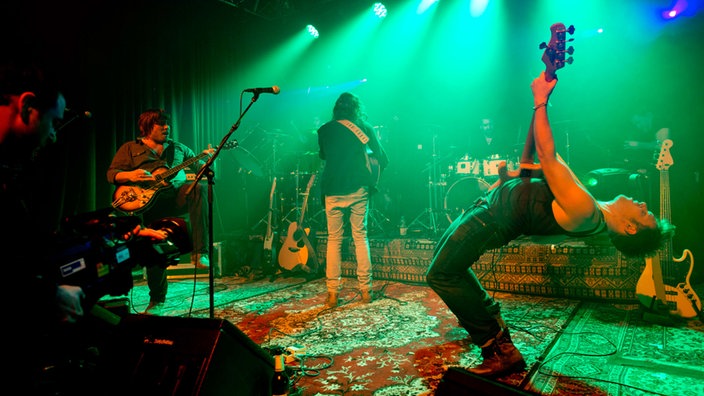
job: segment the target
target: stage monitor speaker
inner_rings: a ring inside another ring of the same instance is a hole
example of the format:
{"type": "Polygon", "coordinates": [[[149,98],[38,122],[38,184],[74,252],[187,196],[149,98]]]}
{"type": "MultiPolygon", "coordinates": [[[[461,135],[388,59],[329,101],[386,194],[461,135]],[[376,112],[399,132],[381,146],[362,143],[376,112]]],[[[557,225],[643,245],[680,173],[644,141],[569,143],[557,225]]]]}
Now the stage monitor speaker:
{"type": "Polygon", "coordinates": [[[513,396],[518,395],[535,396],[539,393],[530,392],[511,387],[500,382],[479,376],[473,374],[461,368],[451,367],[447,371],[439,384],[435,394],[437,396],[513,396]]]}
{"type": "Polygon", "coordinates": [[[105,360],[109,369],[105,386],[109,388],[109,395],[142,395],[203,396],[238,395],[269,396],[271,392],[271,380],[273,376],[273,357],[265,351],[227,320],[196,318],[162,317],[146,315],[131,315],[123,318],[122,328],[117,339],[107,351],[105,360]]]}

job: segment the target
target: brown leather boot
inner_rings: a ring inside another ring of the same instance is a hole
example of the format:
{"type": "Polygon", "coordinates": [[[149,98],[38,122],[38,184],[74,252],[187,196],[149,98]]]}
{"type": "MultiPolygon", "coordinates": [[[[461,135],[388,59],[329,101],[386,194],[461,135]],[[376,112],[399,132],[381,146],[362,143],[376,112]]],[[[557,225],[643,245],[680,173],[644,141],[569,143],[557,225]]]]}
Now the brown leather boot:
{"type": "Polygon", "coordinates": [[[526,365],[523,356],[514,345],[511,339],[507,329],[502,329],[494,339],[490,340],[488,344],[482,347],[482,352],[483,362],[479,365],[468,369],[468,371],[479,376],[490,377],[501,375],[524,370],[526,365]]]}
{"type": "Polygon", "coordinates": [[[371,303],[373,299],[370,291],[366,290],[361,292],[361,298],[363,303],[371,303]]]}
{"type": "Polygon", "coordinates": [[[328,292],[328,297],[326,301],[326,306],[329,308],[334,308],[338,306],[338,293],[336,292],[328,292]]]}

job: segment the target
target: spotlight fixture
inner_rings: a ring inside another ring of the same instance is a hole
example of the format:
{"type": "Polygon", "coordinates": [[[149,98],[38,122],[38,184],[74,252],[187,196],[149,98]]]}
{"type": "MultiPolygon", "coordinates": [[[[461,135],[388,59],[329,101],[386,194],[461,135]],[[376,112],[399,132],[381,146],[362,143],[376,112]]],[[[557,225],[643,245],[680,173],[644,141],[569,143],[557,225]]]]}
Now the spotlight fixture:
{"type": "Polygon", "coordinates": [[[313,38],[317,38],[319,37],[319,33],[317,29],[314,26],[309,24],[306,28],[308,32],[313,38]]]}
{"type": "Polygon", "coordinates": [[[387,15],[387,10],[385,6],[385,5],[380,2],[378,2],[373,5],[373,10],[375,14],[378,18],[385,18],[387,15]]]}

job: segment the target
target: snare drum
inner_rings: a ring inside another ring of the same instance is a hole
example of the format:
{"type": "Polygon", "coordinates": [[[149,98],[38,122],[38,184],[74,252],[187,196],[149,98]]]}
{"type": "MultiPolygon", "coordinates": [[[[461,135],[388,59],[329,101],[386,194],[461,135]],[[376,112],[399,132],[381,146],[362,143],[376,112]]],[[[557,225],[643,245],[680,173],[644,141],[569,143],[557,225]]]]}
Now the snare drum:
{"type": "Polygon", "coordinates": [[[446,193],[444,200],[444,208],[447,218],[451,222],[464,212],[476,199],[484,195],[490,187],[490,184],[481,178],[470,176],[459,179],[451,184],[446,193]]]}

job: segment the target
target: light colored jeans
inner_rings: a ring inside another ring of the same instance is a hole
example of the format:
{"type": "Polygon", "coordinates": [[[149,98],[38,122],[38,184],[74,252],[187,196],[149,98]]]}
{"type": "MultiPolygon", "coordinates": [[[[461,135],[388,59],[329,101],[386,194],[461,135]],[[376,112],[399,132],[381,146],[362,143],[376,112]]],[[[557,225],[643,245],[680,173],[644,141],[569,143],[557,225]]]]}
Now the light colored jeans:
{"type": "Polygon", "coordinates": [[[326,256],[326,283],[328,292],[338,292],[341,288],[341,254],[346,216],[348,216],[353,240],[354,242],[357,265],[356,269],[359,291],[370,291],[372,286],[371,260],[369,244],[367,236],[367,216],[369,205],[369,192],[367,187],[363,187],[353,193],[340,196],[325,196],[325,202],[328,236],[326,256]]]}

